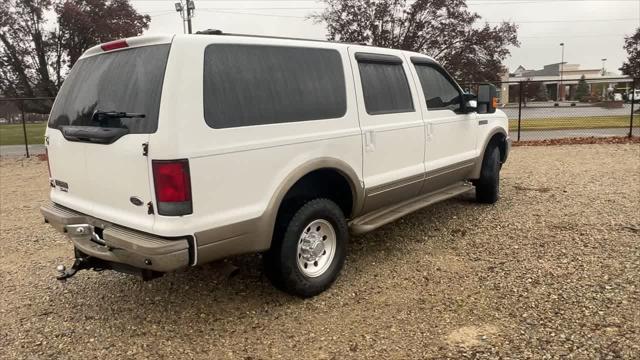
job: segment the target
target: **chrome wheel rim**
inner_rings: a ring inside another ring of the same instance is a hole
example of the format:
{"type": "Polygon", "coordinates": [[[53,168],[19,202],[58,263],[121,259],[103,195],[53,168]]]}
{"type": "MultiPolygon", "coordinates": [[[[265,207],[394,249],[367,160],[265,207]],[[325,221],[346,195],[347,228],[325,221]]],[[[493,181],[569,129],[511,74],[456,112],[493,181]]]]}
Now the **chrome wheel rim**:
{"type": "Polygon", "coordinates": [[[327,220],[318,219],[309,223],[304,229],[299,238],[297,250],[297,264],[300,271],[307,277],[318,277],[325,273],[330,266],[335,255],[336,245],[336,234],[332,225],[327,220]]]}

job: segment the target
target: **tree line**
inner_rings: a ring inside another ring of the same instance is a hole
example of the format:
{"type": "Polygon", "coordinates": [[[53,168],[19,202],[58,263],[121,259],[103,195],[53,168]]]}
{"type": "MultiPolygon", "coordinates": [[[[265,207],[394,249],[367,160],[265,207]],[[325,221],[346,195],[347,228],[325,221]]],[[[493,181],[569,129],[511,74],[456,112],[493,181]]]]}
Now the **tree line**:
{"type": "Polygon", "coordinates": [[[140,35],[147,29],[151,18],[147,15],[139,14],[131,5],[128,0],[82,0],[54,1],[50,0],[3,0],[0,5],[0,95],[7,97],[55,97],[68,71],[78,59],[84,51],[97,44],[115,39],[140,35]]]}
{"type": "MultiPolygon", "coordinates": [[[[442,64],[460,82],[500,81],[500,77],[506,70],[502,64],[510,54],[510,48],[520,46],[517,35],[518,26],[511,22],[503,22],[494,26],[482,21],[480,15],[469,10],[465,0],[321,0],[326,4],[325,10],[310,17],[314,20],[327,26],[328,40],[356,43],[414,51],[429,55],[442,64]]],[[[127,0],[4,0],[0,5],[0,97],[54,97],[68,72],[84,51],[97,44],[116,39],[140,35],[149,27],[151,16],[138,13],[127,0]]],[[[640,27],[635,34],[626,38],[625,48],[629,54],[629,59],[620,70],[631,76],[640,77],[640,27]]],[[[538,90],[540,97],[546,96],[543,91],[538,90]]]]}

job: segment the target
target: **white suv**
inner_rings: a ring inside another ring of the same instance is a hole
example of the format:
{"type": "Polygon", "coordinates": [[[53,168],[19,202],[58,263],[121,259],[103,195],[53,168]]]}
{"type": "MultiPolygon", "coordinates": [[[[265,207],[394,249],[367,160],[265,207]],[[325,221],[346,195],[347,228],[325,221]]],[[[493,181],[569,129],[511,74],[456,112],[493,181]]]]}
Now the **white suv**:
{"type": "Polygon", "coordinates": [[[69,269],[59,266],[61,280],[81,269],[109,269],[141,274],[145,280],[181,268],[195,266],[241,253],[264,252],[265,273],[279,289],[304,297],[316,295],[333,284],[343,265],[349,235],[368,232],[418,209],[475,188],[478,201],[491,204],[498,199],[499,172],[509,153],[508,122],[504,113],[495,110],[495,87],[483,84],[477,96],[464,93],[448,73],[432,59],[419,53],[342,43],[224,34],[216,30],[197,35],[137,37],[106,43],[89,49],[72,69],[52,108],[45,139],[50,168],[51,204],[41,209],[46,221],[69,236],[75,247],[76,263],[69,269]]]}

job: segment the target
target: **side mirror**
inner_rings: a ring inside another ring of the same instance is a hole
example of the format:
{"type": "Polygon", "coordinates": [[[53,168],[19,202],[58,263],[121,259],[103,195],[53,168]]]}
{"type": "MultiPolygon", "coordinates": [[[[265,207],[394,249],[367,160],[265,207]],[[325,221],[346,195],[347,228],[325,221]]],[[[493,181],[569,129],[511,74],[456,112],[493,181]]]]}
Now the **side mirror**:
{"type": "Polygon", "coordinates": [[[464,109],[466,113],[476,112],[478,104],[477,103],[477,96],[471,93],[463,93],[463,95],[464,109]]]}
{"type": "Polygon", "coordinates": [[[495,86],[491,84],[481,84],[478,88],[477,105],[478,113],[482,114],[487,113],[495,113],[497,106],[497,91],[495,86]]]}

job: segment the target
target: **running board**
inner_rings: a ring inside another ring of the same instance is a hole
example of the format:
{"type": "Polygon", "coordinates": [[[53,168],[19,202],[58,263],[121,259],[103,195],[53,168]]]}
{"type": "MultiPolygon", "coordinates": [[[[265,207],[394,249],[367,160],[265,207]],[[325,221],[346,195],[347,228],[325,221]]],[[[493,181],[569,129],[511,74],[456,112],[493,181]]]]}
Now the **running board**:
{"type": "Polygon", "coordinates": [[[399,218],[425,207],[438,202],[446,200],[469,191],[475,187],[467,182],[460,182],[434,192],[427,194],[396,204],[379,209],[359,217],[349,222],[350,232],[355,235],[362,234],[374,230],[399,218]]]}

